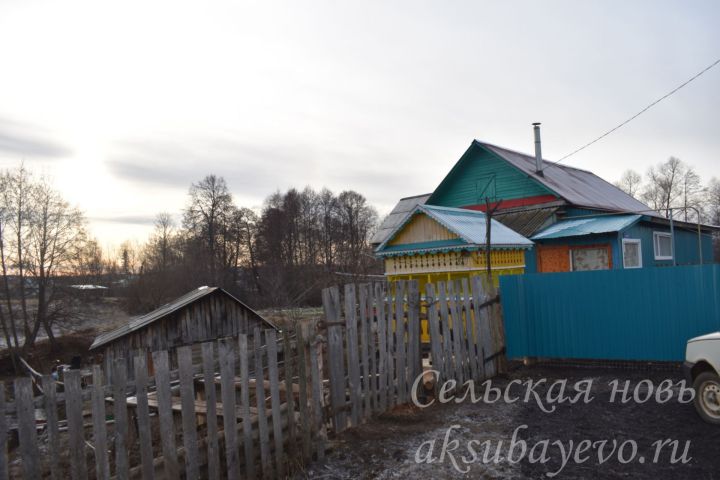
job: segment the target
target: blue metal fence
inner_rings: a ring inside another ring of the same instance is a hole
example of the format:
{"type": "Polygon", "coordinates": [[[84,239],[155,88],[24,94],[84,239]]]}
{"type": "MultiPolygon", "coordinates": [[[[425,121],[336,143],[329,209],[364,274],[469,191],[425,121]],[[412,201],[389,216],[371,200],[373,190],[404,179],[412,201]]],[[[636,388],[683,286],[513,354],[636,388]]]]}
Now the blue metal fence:
{"type": "Polygon", "coordinates": [[[720,265],[675,267],[559,273],[530,274],[500,277],[500,289],[505,321],[507,350],[509,358],[534,357],[574,359],[635,360],[676,361],[683,360],[686,340],[695,336],[720,330],[720,265]]]}

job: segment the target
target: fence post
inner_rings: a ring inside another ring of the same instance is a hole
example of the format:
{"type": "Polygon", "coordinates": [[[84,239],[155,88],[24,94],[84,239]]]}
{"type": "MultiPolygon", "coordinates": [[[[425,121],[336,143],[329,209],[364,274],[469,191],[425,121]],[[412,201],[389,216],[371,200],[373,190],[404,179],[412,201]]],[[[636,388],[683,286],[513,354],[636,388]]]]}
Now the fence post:
{"type": "Polygon", "coordinates": [[[155,379],[160,427],[161,441],[166,478],[179,478],[180,474],[179,469],[175,439],[170,383],[169,368],[169,364],[167,351],[158,351],[153,353],[153,363],[155,371],[155,379]]]}
{"type": "Polygon", "coordinates": [[[351,406],[351,416],[352,426],[359,425],[360,412],[361,408],[360,402],[361,398],[360,371],[358,345],[358,334],[356,308],[356,290],[354,284],[345,284],[345,308],[346,330],[347,360],[348,370],[349,390],[351,406]]]}
{"type": "Polygon", "coordinates": [[[58,480],[62,478],[60,469],[59,454],[59,439],[58,416],[56,396],[56,384],[54,378],[50,375],[42,375],[42,386],[44,397],[44,404],[46,415],[46,422],[48,434],[48,447],[50,451],[49,460],[50,473],[52,480],[58,480]]]}
{"type": "Polygon", "coordinates": [[[249,382],[248,338],[246,334],[240,334],[238,340],[239,348],[239,352],[241,392],[241,410],[243,426],[244,452],[247,477],[253,480],[256,476],[255,469],[255,457],[254,453],[252,429],[250,409],[249,382]]]}
{"type": "Polygon", "coordinates": [[[149,413],[149,408],[147,392],[148,377],[147,370],[147,357],[145,351],[141,351],[136,357],[134,363],[134,375],[136,386],[136,394],[137,404],[136,413],[138,428],[138,433],[143,479],[153,479],[154,473],[152,443],[152,434],[149,413]]]}
{"type": "MultiPolygon", "coordinates": [[[[186,477],[188,480],[197,479],[199,475],[198,443],[197,438],[195,407],[194,374],[192,360],[192,347],[188,346],[182,346],[177,349],[182,415],[183,442],[185,453],[186,477]]],[[[224,411],[225,415],[232,413],[232,418],[235,419],[235,408],[230,412],[224,411]]],[[[236,419],[232,428],[236,432],[236,419]]]]}
{"type": "MultiPolygon", "coordinates": [[[[85,442],[83,430],[83,421],[82,410],[83,406],[80,374],[80,370],[68,370],[65,374],[64,378],[67,421],[69,437],[70,437],[69,445],[71,464],[71,472],[73,480],[86,480],[88,476],[85,454],[85,442]]],[[[33,462],[40,463],[38,457],[33,462]]]]}
{"type": "Polygon", "coordinates": [[[227,472],[228,478],[239,478],[239,453],[237,447],[237,434],[235,413],[236,409],[235,374],[235,366],[234,349],[229,339],[223,339],[218,342],[218,358],[221,381],[221,399],[223,407],[223,425],[225,445],[227,472]]]}
{"type": "Polygon", "coordinates": [[[273,472],[272,463],[270,458],[269,437],[269,433],[266,412],[264,381],[264,376],[262,346],[261,331],[259,327],[255,327],[253,337],[254,342],[255,374],[255,393],[258,412],[258,425],[262,472],[263,477],[273,478],[273,472]]]}
{"type": "MultiPolygon", "coordinates": [[[[420,329],[420,298],[419,285],[417,280],[413,280],[408,283],[408,290],[407,294],[408,304],[408,310],[407,314],[408,322],[408,357],[409,368],[407,384],[409,395],[412,395],[412,387],[416,379],[422,372],[422,365],[420,329]]],[[[422,389],[422,381],[418,384],[422,389]]]]}
{"type": "Polygon", "coordinates": [[[378,345],[378,382],[379,398],[378,411],[384,411],[387,407],[387,327],[385,303],[385,292],[381,283],[377,283],[374,288],[375,296],[374,294],[376,308],[375,317],[377,327],[378,345]]]}
{"type": "Polygon", "coordinates": [[[442,353],[437,303],[441,300],[436,297],[433,283],[427,283],[426,288],[427,315],[428,319],[428,326],[430,335],[431,349],[432,369],[437,372],[434,387],[435,396],[437,397],[441,383],[444,379],[444,368],[443,363],[444,359],[442,353]]]}
{"type": "Polygon", "coordinates": [[[109,480],[110,476],[107,441],[106,413],[105,402],[105,397],[102,379],[102,368],[98,365],[93,365],[93,374],[92,403],[93,434],[93,438],[95,449],[96,477],[101,480],[109,480]]]}
{"type": "Polygon", "coordinates": [[[396,363],[397,391],[398,403],[402,404],[406,402],[407,361],[406,356],[407,347],[405,333],[405,312],[404,308],[405,302],[405,281],[397,281],[395,284],[395,333],[396,363]]]}
{"type": "Polygon", "coordinates": [[[218,437],[217,403],[215,381],[214,354],[213,342],[204,342],[201,346],[203,372],[204,390],[206,403],[207,449],[208,478],[218,478],[220,475],[220,463],[218,437]]]}
{"type": "Polygon", "coordinates": [[[346,427],[347,419],[345,411],[346,405],[344,362],[342,335],[342,328],[338,323],[340,319],[340,302],[338,286],[323,289],[323,305],[328,326],[328,342],[329,368],[333,421],[336,433],[343,431],[346,427]]]}

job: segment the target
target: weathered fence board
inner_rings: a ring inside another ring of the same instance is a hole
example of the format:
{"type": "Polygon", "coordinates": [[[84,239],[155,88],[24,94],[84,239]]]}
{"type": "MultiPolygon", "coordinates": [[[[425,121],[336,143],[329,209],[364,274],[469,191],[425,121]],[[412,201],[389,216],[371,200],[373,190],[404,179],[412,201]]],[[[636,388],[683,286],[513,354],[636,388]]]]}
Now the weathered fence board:
{"type": "Polygon", "coordinates": [[[208,478],[220,478],[220,462],[218,436],[218,423],[217,416],[214,359],[214,346],[212,342],[206,342],[201,345],[202,357],[204,393],[207,408],[206,411],[207,435],[207,468],[208,478]]]}
{"type": "Polygon", "coordinates": [[[134,365],[134,375],[136,387],[136,394],[137,404],[136,413],[138,436],[140,451],[142,476],[144,480],[153,479],[154,477],[152,437],[147,389],[148,378],[147,375],[147,358],[145,354],[140,354],[135,358],[134,365]]]}
{"type": "Polygon", "coordinates": [[[103,480],[109,480],[110,474],[109,461],[107,447],[107,432],[106,421],[105,398],[102,380],[102,368],[98,365],[93,365],[92,405],[93,437],[95,448],[96,478],[103,480]]]}
{"type": "Polygon", "coordinates": [[[228,475],[231,478],[239,478],[239,457],[237,445],[236,421],[234,415],[236,405],[235,376],[235,365],[234,350],[230,339],[224,339],[219,342],[218,349],[219,366],[221,381],[221,396],[223,408],[223,430],[225,445],[225,457],[228,475]]]}
{"type": "Polygon", "coordinates": [[[253,441],[253,435],[251,421],[250,406],[249,383],[249,368],[248,345],[248,339],[246,334],[240,334],[238,338],[240,365],[241,401],[241,412],[243,427],[243,436],[244,458],[247,478],[253,479],[256,477],[255,468],[253,441]]]}

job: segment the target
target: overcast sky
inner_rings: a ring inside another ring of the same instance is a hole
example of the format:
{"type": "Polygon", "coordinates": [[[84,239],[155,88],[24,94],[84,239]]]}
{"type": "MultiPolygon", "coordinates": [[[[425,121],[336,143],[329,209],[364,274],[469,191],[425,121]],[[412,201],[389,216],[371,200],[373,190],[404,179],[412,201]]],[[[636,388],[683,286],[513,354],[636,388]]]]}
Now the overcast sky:
{"type": "MultiPolygon", "coordinates": [[[[604,132],[720,58],[720,1],[598,1],[426,2],[414,1],[162,2],[149,0],[106,2],[0,0],[0,167],[11,167],[23,160],[37,172],[51,176],[64,195],[87,213],[91,228],[105,246],[132,237],[143,240],[157,211],[179,212],[185,203],[189,185],[211,172],[225,177],[239,205],[259,208],[267,194],[293,186],[358,190],[385,215],[399,197],[432,191],[475,138],[526,152],[533,152],[531,122],[542,121],[544,158],[555,160],[604,132]]],[[[673,155],[696,167],[705,180],[720,175],[720,65],[613,135],[568,160],[567,164],[591,170],[612,182],[629,166],[640,171],[673,155]]]]}

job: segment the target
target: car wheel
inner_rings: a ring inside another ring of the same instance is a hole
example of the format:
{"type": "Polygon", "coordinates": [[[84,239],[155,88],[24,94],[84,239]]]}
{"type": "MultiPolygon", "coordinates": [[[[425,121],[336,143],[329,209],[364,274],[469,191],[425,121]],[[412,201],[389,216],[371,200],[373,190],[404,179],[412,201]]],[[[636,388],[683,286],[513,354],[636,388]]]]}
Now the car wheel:
{"type": "Polygon", "coordinates": [[[693,383],[695,394],[694,402],[696,410],[702,419],[709,423],[720,425],[720,377],[716,374],[712,372],[703,372],[697,376],[693,383]]]}

